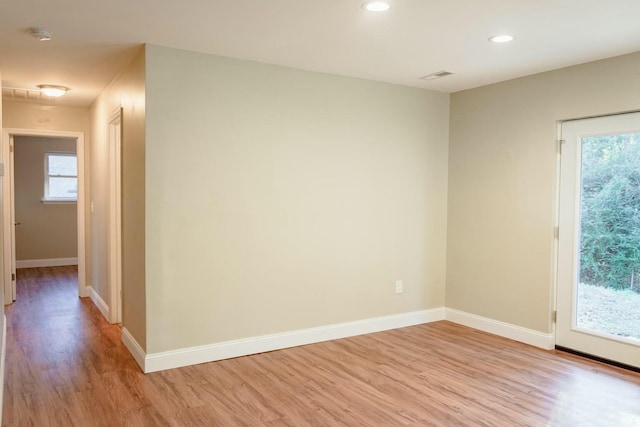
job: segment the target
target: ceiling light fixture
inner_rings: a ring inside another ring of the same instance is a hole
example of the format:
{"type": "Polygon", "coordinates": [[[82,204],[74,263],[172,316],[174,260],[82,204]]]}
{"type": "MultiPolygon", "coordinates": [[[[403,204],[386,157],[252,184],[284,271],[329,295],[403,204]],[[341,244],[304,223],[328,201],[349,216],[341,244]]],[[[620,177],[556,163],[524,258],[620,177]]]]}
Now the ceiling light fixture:
{"type": "Polygon", "coordinates": [[[490,37],[488,40],[493,43],[505,43],[510,42],[514,40],[514,37],[510,35],[504,34],[502,35],[498,35],[490,37]]]}
{"type": "Polygon", "coordinates": [[[362,8],[363,8],[368,11],[373,12],[384,12],[390,9],[390,4],[388,1],[378,0],[371,0],[373,1],[368,1],[362,4],[362,8]]]}
{"type": "Polygon", "coordinates": [[[30,35],[37,39],[41,41],[48,41],[52,39],[52,31],[43,28],[37,27],[30,27],[29,30],[30,35]]]}
{"type": "Polygon", "coordinates": [[[50,97],[59,97],[64,95],[69,89],[69,88],[63,86],[49,85],[38,85],[38,87],[43,94],[50,97]]]}

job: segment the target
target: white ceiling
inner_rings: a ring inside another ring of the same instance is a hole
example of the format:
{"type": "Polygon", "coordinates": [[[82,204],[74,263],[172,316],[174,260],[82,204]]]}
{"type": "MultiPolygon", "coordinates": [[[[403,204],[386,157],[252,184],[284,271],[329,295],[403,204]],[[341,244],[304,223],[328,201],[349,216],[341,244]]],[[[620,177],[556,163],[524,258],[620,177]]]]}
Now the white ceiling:
{"type": "Polygon", "coordinates": [[[389,13],[375,14],[361,9],[361,0],[3,0],[0,6],[0,65],[4,87],[35,89],[36,84],[60,84],[73,89],[56,103],[87,106],[135,54],[140,44],[147,43],[258,61],[322,72],[338,74],[450,92],[471,88],[530,74],[640,50],[640,0],[395,0],[389,13]],[[29,36],[27,27],[43,26],[55,32],[53,40],[43,43],[29,36]],[[514,42],[503,45],[488,43],[487,37],[506,32],[517,37],[514,42]],[[456,74],[439,80],[425,81],[417,78],[441,70],[448,70],[456,74]]]}

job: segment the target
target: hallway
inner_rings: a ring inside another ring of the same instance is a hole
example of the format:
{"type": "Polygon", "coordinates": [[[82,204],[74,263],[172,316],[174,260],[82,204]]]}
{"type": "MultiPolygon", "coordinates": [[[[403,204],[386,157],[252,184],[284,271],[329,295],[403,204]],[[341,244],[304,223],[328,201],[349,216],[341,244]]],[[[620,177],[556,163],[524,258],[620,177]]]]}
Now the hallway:
{"type": "Polygon", "coordinates": [[[125,386],[125,382],[132,383],[143,374],[120,340],[120,327],[108,324],[90,300],[77,298],[77,266],[19,269],[17,276],[17,302],[6,308],[7,322],[7,347],[3,419],[3,425],[66,425],[115,425],[114,414],[131,406],[135,399],[136,387],[125,386]]]}

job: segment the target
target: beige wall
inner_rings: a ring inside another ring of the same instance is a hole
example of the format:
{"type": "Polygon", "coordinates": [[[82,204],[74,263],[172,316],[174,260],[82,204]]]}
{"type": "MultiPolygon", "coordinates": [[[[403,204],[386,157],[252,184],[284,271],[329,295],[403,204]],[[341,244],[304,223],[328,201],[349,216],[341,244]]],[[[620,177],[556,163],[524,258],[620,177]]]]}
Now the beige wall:
{"type": "Polygon", "coordinates": [[[61,203],[46,204],[42,203],[44,188],[44,157],[46,152],[76,152],[76,138],[50,138],[19,136],[14,138],[14,166],[15,214],[16,222],[21,223],[16,228],[16,260],[50,259],[55,258],[77,258],[77,207],[75,203],[61,203]]]}
{"type": "Polygon", "coordinates": [[[61,105],[43,105],[35,103],[5,99],[3,112],[4,122],[4,127],[11,128],[63,131],[85,132],[85,144],[88,145],[88,137],[90,129],[89,109],[82,107],[73,107],[61,105]]]}
{"type": "Polygon", "coordinates": [[[550,316],[553,293],[553,232],[555,209],[557,120],[619,112],[638,109],[640,105],[640,53],[636,53],[541,74],[453,94],[451,100],[449,170],[449,191],[446,306],[546,333],[551,331],[550,316]]]}
{"type": "MultiPolygon", "coordinates": [[[[91,149],[90,130],[90,117],[88,108],[57,105],[47,105],[11,100],[4,100],[4,107],[2,112],[4,121],[3,126],[7,128],[79,132],[83,132],[85,137],[85,159],[89,158],[91,149]]],[[[91,266],[89,262],[91,254],[90,204],[86,202],[85,211],[85,221],[86,225],[85,236],[86,257],[85,270],[85,283],[91,284],[91,266]]],[[[85,200],[89,200],[90,180],[89,162],[85,162],[84,168],[85,186],[85,200]]]]}
{"type": "Polygon", "coordinates": [[[147,50],[146,239],[147,353],[155,352],[442,306],[444,302],[449,95],[424,90],[150,46],[147,50]],[[394,294],[394,281],[404,280],[405,294],[394,294]]]}
{"type": "Polygon", "coordinates": [[[123,251],[122,272],[123,304],[122,323],[144,349],[146,345],[145,278],[145,254],[144,250],[145,228],[144,220],[145,134],[145,59],[143,49],[128,67],[106,87],[91,107],[92,139],[91,162],[91,200],[95,206],[92,215],[92,255],[91,262],[93,273],[91,282],[98,295],[112,307],[108,286],[109,186],[109,134],[108,125],[111,118],[118,109],[122,108],[122,224],[123,231],[122,242],[123,251]]]}

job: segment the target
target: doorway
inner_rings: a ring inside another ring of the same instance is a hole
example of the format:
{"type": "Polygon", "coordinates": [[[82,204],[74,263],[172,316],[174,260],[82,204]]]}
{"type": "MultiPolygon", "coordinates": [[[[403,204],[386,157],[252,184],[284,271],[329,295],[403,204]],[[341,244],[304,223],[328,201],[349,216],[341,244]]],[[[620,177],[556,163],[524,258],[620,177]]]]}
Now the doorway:
{"type": "MultiPolygon", "coordinates": [[[[5,160],[5,180],[3,180],[3,193],[7,195],[2,202],[4,229],[9,231],[3,235],[4,256],[2,261],[4,266],[4,287],[5,301],[8,303],[16,300],[16,227],[22,226],[15,216],[15,139],[24,137],[66,139],[75,139],[77,194],[76,207],[77,219],[76,223],[77,237],[77,248],[78,280],[77,293],[79,297],[85,297],[85,219],[84,186],[84,134],[80,132],[48,131],[17,129],[3,129],[2,142],[2,153],[5,160]]],[[[69,194],[69,189],[64,189],[69,177],[63,175],[52,177],[53,186],[60,189],[61,194],[69,194]]],[[[64,163],[70,159],[61,158],[49,159],[53,162],[60,161],[64,163]]],[[[45,158],[39,166],[46,170],[47,164],[45,158]]],[[[42,203],[47,203],[46,194],[43,194],[42,203]]],[[[52,189],[54,198],[58,194],[52,189]]]]}
{"type": "Polygon", "coordinates": [[[77,265],[77,168],[76,139],[26,136],[15,136],[13,147],[14,195],[16,268],[53,267],[67,265],[77,265]]]}
{"type": "Polygon", "coordinates": [[[640,112],[568,121],[561,123],[561,153],[559,221],[556,345],[565,348],[640,369],[640,112]]]}

